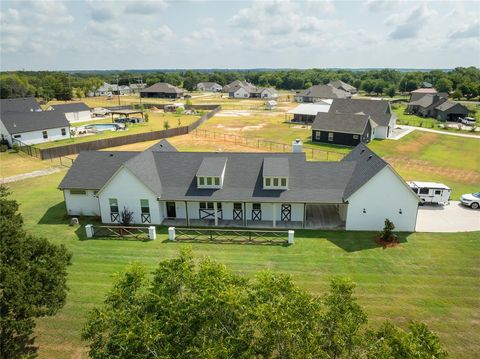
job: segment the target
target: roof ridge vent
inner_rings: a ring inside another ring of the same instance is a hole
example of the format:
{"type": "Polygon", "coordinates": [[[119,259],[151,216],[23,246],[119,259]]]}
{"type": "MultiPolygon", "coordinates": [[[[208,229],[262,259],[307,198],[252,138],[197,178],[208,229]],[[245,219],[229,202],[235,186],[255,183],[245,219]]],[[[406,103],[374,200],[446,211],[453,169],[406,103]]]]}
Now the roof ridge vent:
{"type": "Polygon", "coordinates": [[[374,156],[370,155],[369,156],[367,159],[367,161],[371,159],[371,158],[374,156]]]}

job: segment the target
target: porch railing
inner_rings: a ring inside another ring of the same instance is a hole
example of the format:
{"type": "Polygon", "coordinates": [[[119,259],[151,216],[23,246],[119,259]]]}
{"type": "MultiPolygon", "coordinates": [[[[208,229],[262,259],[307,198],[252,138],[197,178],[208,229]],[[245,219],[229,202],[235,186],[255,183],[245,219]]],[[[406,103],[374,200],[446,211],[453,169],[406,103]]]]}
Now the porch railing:
{"type": "Polygon", "coordinates": [[[126,239],[147,240],[151,240],[156,239],[156,227],[154,226],[145,227],[135,226],[96,226],[89,224],[85,226],[87,238],[101,238],[108,239],[112,238],[117,239],[126,239]]]}

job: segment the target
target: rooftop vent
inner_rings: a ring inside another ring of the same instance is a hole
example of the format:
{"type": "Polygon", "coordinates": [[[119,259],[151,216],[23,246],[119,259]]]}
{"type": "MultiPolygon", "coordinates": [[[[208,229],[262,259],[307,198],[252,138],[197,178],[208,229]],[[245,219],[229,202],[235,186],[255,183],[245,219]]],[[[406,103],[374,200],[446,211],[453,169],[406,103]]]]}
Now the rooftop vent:
{"type": "Polygon", "coordinates": [[[367,161],[371,159],[372,158],[372,154],[371,156],[370,154],[367,160],[367,161]]]}
{"type": "Polygon", "coordinates": [[[112,153],[110,153],[109,156],[112,157],[115,155],[112,153]]]}

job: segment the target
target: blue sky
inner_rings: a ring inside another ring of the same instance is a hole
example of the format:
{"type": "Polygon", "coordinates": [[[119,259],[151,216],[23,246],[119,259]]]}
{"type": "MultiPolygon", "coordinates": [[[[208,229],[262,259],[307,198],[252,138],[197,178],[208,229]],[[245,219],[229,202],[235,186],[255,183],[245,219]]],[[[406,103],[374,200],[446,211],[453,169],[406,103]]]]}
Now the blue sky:
{"type": "Polygon", "coordinates": [[[165,0],[149,1],[0,1],[0,45],[2,70],[140,69],[155,68],[315,68],[334,67],[351,68],[374,67],[413,68],[450,68],[458,66],[480,66],[480,1],[414,1],[386,0],[346,1],[216,1],[194,0],[172,1],[165,0]]]}

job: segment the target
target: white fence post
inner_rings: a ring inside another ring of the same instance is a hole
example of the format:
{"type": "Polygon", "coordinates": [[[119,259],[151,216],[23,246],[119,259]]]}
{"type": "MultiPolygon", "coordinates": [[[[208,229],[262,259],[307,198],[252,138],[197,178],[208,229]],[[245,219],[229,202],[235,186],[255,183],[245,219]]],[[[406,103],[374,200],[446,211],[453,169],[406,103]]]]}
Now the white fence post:
{"type": "Polygon", "coordinates": [[[293,230],[288,230],[288,244],[294,244],[294,235],[295,231],[293,230]]]}
{"type": "Polygon", "coordinates": [[[85,226],[86,234],[87,238],[92,238],[94,234],[93,224],[89,224],[85,226]]]}
{"type": "Polygon", "coordinates": [[[168,236],[170,241],[175,241],[175,227],[169,227],[168,230],[168,236]]]}
{"type": "Polygon", "coordinates": [[[156,238],[156,227],[154,226],[149,226],[149,239],[151,240],[155,240],[156,238]]]}

